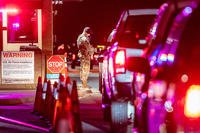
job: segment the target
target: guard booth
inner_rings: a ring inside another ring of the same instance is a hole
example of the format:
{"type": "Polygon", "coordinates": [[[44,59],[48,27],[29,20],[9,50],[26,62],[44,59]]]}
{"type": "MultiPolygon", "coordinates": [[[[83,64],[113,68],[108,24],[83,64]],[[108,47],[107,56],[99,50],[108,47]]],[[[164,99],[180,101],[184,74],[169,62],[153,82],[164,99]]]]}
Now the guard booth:
{"type": "Polygon", "coordinates": [[[53,44],[53,30],[52,7],[52,0],[1,0],[0,5],[0,67],[0,89],[33,89],[36,87],[38,75],[44,79],[45,75],[46,67],[46,57],[52,54],[53,44]]]}

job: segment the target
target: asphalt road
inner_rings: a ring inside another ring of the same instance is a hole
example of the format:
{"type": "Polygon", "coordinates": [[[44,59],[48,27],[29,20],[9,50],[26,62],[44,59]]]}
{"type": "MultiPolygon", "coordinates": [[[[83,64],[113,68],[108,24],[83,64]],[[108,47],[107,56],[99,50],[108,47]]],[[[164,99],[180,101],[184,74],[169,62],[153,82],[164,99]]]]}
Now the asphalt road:
{"type": "MultiPolygon", "coordinates": [[[[92,91],[92,93],[86,92],[88,93],[81,94],[79,95],[80,109],[80,115],[82,123],[83,133],[110,133],[110,126],[109,122],[105,122],[103,119],[103,113],[101,107],[101,95],[98,89],[99,82],[98,73],[98,67],[96,67],[95,70],[92,70],[89,77],[88,82],[89,87],[92,91]]],[[[42,120],[37,116],[30,113],[33,109],[33,102],[29,103],[26,103],[18,105],[0,106],[0,116],[2,119],[0,118],[0,133],[40,133],[47,132],[44,130],[48,130],[49,127],[46,121],[42,120]],[[26,125],[27,123],[36,126],[43,128],[45,129],[43,130],[39,130],[35,128],[32,128],[28,126],[23,126],[24,124],[26,125]],[[10,118],[11,122],[7,122],[3,121],[4,117],[6,118],[10,118]],[[12,121],[16,122],[20,124],[13,124],[12,121]]],[[[77,85],[80,86],[81,82],[79,76],[79,70],[77,67],[77,69],[69,71],[69,75],[71,78],[71,80],[75,80],[77,81],[77,85]]],[[[131,128],[127,131],[127,133],[131,132],[131,128]]]]}
{"type": "MultiPolygon", "coordinates": [[[[82,122],[90,125],[96,128],[96,130],[91,130],[87,127],[83,126],[83,131],[86,133],[110,133],[111,131],[110,127],[110,123],[103,120],[103,112],[101,108],[101,95],[99,91],[99,78],[97,68],[96,66],[90,73],[88,81],[88,84],[93,93],[89,93],[81,97],[80,98],[80,111],[82,122]]],[[[81,85],[81,83],[79,75],[79,71],[78,72],[70,73],[70,76],[72,80],[76,80],[79,86],[81,85]]],[[[132,125],[128,125],[127,129],[127,133],[132,133],[132,125]]],[[[80,69],[78,68],[75,70],[79,70],[80,69]]]]}

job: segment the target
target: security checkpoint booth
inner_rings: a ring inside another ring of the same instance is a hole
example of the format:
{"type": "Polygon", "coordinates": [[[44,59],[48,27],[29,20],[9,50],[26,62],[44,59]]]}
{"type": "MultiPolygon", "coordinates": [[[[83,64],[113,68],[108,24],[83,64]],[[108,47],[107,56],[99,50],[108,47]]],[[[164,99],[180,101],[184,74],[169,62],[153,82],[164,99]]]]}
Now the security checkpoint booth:
{"type": "Polygon", "coordinates": [[[51,56],[53,47],[53,30],[52,7],[52,1],[50,0],[2,0],[0,4],[0,63],[0,89],[34,89],[37,83],[37,79],[40,75],[44,79],[46,71],[46,57],[51,56]]]}

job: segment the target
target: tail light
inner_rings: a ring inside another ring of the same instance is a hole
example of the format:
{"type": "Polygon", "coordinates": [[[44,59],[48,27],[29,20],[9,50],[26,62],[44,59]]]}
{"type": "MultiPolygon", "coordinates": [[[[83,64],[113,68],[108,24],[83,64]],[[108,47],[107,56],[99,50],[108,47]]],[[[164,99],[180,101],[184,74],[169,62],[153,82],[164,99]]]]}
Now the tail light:
{"type": "Polygon", "coordinates": [[[191,85],[187,91],[186,96],[184,109],[184,113],[186,117],[195,118],[196,118],[200,117],[200,85],[192,85],[192,87],[191,85]]]}
{"type": "Polygon", "coordinates": [[[72,60],[75,60],[76,57],[74,53],[72,56],[72,60]]]}
{"type": "Polygon", "coordinates": [[[125,50],[118,50],[117,52],[116,50],[115,61],[115,73],[119,74],[120,73],[125,73],[125,67],[126,59],[126,55],[125,50]]]}

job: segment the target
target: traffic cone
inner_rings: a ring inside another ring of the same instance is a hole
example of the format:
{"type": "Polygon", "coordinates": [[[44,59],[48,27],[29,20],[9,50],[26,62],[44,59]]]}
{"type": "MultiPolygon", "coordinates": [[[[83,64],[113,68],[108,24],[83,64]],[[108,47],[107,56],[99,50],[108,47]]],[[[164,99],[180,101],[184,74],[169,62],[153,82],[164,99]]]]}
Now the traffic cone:
{"type": "Polygon", "coordinates": [[[74,130],[74,121],[72,113],[71,100],[68,93],[66,88],[60,91],[59,97],[60,105],[57,110],[57,115],[55,128],[55,132],[58,133],[72,133],[76,132],[74,130]]]}
{"type": "Polygon", "coordinates": [[[72,85],[70,77],[66,77],[66,82],[65,84],[66,86],[67,91],[68,89],[69,95],[71,95],[72,89],[72,85]]]}
{"type": "Polygon", "coordinates": [[[53,128],[55,128],[56,119],[57,115],[58,108],[60,105],[60,100],[59,102],[60,97],[59,99],[60,95],[59,94],[61,93],[59,93],[64,87],[63,88],[64,83],[63,85],[64,79],[64,77],[61,73],[59,76],[58,84],[56,81],[54,84],[53,92],[54,96],[53,103],[53,110],[52,108],[53,111],[51,115],[51,119],[53,128]]]}
{"type": "Polygon", "coordinates": [[[68,76],[68,72],[67,59],[67,54],[65,57],[65,77],[67,80],[68,76]]]}
{"type": "Polygon", "coordinates": [[[80,113],[79,102],[77,88],[77,83],[74,79],[73,84],[71,96],[72,106],[72,112],[74,120],[74,123],[77,123],[74,125],[74,129],[76,133],[80,133],[84,132],[82,130],[82,126],[80,117],[80,113]]]}
{"type": "Polygon", "coordinates": [[[50,116],[50,120],[53,125],[53,120],[55,108],[56,100],[58,100],[58,83],[56,82],[54,82],[53,88],[53,92],[51,102],[50,116]]]}
{"type": "Polygon", "coordinates": [[[48,80],[47,85],[47,89],[45,103],[45,112],[44,116],[46,119],[47,117],[49,121],[50,119],[50,114],[51,106],[52,102],[51,104],[53,96],[52,97],[52,93],[51,89],[52,91],[51,86],[51,82],[52,81],[48,80]]]}
{"type": "Polygon", "coordinates": [[[65,77],[60,73],[59,77],[58,88],[60,88],[60,86],[66,87],[65,86],[65,77]]]}
{"type": "Polygon", "coordinates": [[[42,98],[42,78],[40,77],[38,77],[37,87],[36,92],[34,106],[33,113],[39,113],[39,109],[42,98]]]}
{"type": "Polygon", "coordinates": [[[73,117],[70,111],[68,112],[64,110],[61,110],[58,115],[58,116],[55,127],[55,133],[75,133],[73,126],[74,127],[73,117]]]}
{"type": "Polygon", "coordinates": [[[53,117],[52,124],[53,128],[55,128],[56,121],[58,116],[58,112],[59,108],[61,108],[63,103],[64,104],[65,104],[65,100],[67,96],[67,92],[64,90],[66,90],[64,86],[60,83],[57,84],[60,85],[60,86],[58,90],[58,99],[55,99],[55,105],[53,111],[54,109],[53,113],[53,117]]]}
{"type": "MultiPolygon", "coordinates": [[[[42,98],[40,106],[40,110],[39,111],[40,115],[44,115],[45,113],[45,101],[46,97],[47,85],[47,80],[45,77],[42,90],[42,98]]],[[[41,118],[43,118],[42,116],[41,118]]]]}
{"type": "Polygon", "coordinates": [[[56,82],[54,82],[53,89],[53,97],[56,99],[58,99],[58,83],[56,82]]]}

